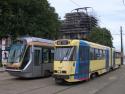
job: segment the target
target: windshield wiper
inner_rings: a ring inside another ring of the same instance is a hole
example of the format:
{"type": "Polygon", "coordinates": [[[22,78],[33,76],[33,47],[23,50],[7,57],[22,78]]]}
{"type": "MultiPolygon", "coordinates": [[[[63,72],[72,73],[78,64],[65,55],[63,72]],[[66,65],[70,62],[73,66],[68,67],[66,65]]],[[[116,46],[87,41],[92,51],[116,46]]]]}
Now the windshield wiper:
{"type": "Polygon", "coordinates": [[[66,54],[65,55],[60,61],[61,64],[62,62],[66,56],[68,61],[74,49],[74,47],[70,48],[72,49],[67,50],[66,54]],[[67,58],[68,53],[69,53],[69,56],[67,58]],[[70,54],[69,52],[70,51],[70,54]]]}
{"type": "Polygon", "coordinates": [[[67,50],[66,54],[64,56],[60,61],[61,64],[64,59],[68,54],[68,52],[71,50],[67,50]]]}

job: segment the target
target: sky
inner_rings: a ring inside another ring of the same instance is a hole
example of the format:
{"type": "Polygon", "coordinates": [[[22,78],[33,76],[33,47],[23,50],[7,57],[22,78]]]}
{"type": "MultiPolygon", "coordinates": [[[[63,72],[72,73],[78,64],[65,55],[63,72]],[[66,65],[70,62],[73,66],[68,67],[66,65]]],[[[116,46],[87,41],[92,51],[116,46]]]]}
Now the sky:
{"type": "MultiPolygon", "coordinates": [[[[59,15],[60,18],[63,19],[64,19],[65,13],[70,13],[73,9],[81,7],[92,7],[93,9],[89,11],[91,12],[97,17],[99,21],[99,25],[102,27],[106,27],[109,31],[110,30],[113,37],[113,44],[116,49],[116,50],[120,51],[120,26],[124,27],[123,28],[123,33],[125,34],[125,3],[124,5],[123,0],[48,0],[51,6],[55,7],[56,11],[59,15]]],[[[124,34],[123,37],[124,51],[125,53],[125,36],[124,34]]]]}

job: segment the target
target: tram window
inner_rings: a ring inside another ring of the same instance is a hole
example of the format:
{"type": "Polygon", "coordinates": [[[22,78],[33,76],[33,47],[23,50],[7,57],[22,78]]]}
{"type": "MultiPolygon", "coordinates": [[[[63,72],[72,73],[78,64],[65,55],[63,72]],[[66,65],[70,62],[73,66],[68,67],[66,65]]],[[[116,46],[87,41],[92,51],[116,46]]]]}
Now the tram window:
{"type": "Polygon", "coordinates": [[[50,57],[50,52],[51,50],[47,48],[43,48],[42,56],[43,60],[43,63],[49,63],[50,57]]]}
{"type": "Polygon", "coordinates": [[[121,54],[117,52],[115,52],[115,58],[120,58],[121,54]]]}
{"type": "Polygon", "coordinates": [[[116,53],[116,58],[118,58],[118,53],[116,53]]]}
{"type": "Polygon", "coordinates": [[[34,60],[35,64],[33,65],[38,66],[40,63],[40,50],[35,50],[34,56],[34,60]]]}
{"type": "Polygon", "coordinates": [[[24,56],[23,63],[22,62],[21,69],[22,69],[26,66],[29,60],[30,56],[30,47],[28,47],[24,56]]]}
{"type": "Polygon", "coordinates": [[[100,57],[99,59],[101,60],[105,58],[105,54],[103,53],[106,51],[100,50],[99,49],[100,57]]]}
{"type": "Polygon", "coordinates": [[[103,57],[104,59],[106,55],[106,51],[104,50],[103,50],[103,57]]]}
{"type": "Polygon", "coordinates": [[[104,58],[103,55],[103,50],[99,49],[98,48],[97,59],[100,60],[104,58]]]}
{"type": "Polygon", "coordinates": [[[103,50],[100,50],[100,59],[104,59],[104,57],[103,50]]]}
{"type": "Polygon", "coordinates": [[[96,54],[96,59],[99,60],[100,58],[99,48],[98,50],[97,48],[95,52],[96,54]]]}
{"type": "Polygon", "coordinates": [[[92,48],[90,48],[90,60],[101,60],[105,58],[105,51],[100,49],[92,48]]]}
{"type": "Polygon", "coordinates": [[[72,52],[69,60],[73,60],[72,61],[76,60],[76,48],[75,46],[72,52]]]}
{"type": "Polygon", "coordinates": [[[103,50],[100,50],[101,58],[102,59],[104,59],[103,50]]]}
{"type": "Polygon", "coordinates": [[[95,49],[95,53],[94,58],[95,60],[99,59],[99,56],[98,49],[95,49]]]}
{"type": "Polygon", "coordinates": [[[98,58],[96,59],[100,60],[102,56],[101,51],[102,50],[98,49],[98,55],[97,53],[98,58]]]}
{"type": "Polygon", "coordinates": [[[105,58],[105,51],[100,49],[98,49],[98,52],[96,54],[96,58],[97,60],[101,60],[105,58]]]}
{"type": "Polygon", "coordinates": [[[51,49],[51,52],[49,53],[50,57],[50,63],[53,63],[54,61],[54,49],[51,49]]]}
{"type": "Polygon", "coordinates": [[[105,54],[105,50],[103,50],[102,53],[102,58],[104,59],[106,55],[105,54]]]}
{"type": "Polygon", "coordinates": [[[90,60],[94,60],[94,48],[90,48],[90,60]]]}
{"type": "Polygon", "coordinates": [[[116,59],[117,57],[117,53],[115,53],[116,59]]]}
{"type": "Polygon", "coordinates": [[[90,59],[93,60],[97,60],[98,54],[98,49],[94,48],[90,48],[90,59]]]}

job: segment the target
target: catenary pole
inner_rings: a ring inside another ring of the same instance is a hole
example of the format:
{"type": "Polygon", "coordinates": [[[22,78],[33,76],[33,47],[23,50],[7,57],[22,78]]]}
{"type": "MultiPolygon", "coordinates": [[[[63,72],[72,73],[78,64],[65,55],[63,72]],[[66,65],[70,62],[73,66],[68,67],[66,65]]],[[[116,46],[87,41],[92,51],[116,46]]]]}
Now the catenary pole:
{"type": "Polygon", "coordinates": [[[120,28],[121,40],[121,63],[123,66],[123,55],[124,57],[123,48],[123,34],[122,25],[120,28]]]}

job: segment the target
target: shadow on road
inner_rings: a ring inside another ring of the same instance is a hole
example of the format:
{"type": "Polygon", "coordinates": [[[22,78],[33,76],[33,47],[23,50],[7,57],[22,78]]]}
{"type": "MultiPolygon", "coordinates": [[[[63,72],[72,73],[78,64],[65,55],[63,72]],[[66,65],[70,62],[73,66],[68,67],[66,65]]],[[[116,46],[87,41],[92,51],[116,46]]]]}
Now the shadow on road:
{"type": "Polygon", "coordinates": [[[12,80],[34,80],[43,79],[50,78],[52,76],[48,77],[41,77],[29,78],[21,78],[23,77],[12,78],[12,80]]]}

